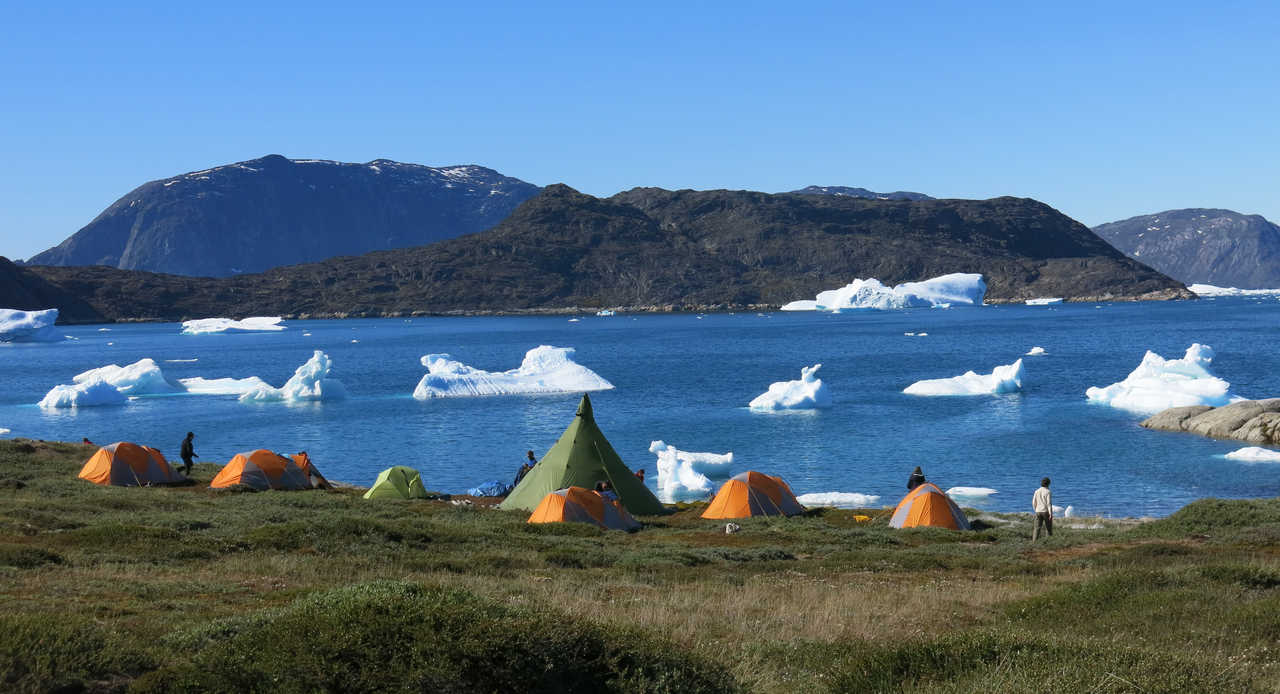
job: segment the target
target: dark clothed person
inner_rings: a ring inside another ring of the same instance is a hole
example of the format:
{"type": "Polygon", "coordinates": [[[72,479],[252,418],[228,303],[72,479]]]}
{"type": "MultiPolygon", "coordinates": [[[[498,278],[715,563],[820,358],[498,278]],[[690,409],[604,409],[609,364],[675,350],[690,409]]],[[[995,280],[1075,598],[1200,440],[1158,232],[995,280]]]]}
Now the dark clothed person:
{"type": "Polygon", "coordinates": [[[180,452],[180,457],[183,461],[184,465],[183,475],[189,475],[193,465],[193,458],[200,457],[194,452],[193,445],[194,433],[188,432],[181,445],[180,452]]]}
{"type": "Polygon", "coordinates": [[[925,483],[926,479],[922,472],[921,467],[915,467],[908,480],[907,485],[907,490],[909,491],[914,489],[920,485],[925,483]]]}

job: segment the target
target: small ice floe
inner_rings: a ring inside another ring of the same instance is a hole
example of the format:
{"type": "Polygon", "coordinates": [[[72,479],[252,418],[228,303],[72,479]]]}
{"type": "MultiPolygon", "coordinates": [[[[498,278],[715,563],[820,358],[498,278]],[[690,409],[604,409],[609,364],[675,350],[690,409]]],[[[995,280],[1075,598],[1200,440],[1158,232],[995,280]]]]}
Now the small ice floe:
{"type": "Polygon", "coordinates": [[[879,504],[881,496],[850,492],[820,492],[818,493],[810,493],[797,496],[797,500],[806,507],[828,507],[848,509],[873,507],[879,504]]]}
{"type": "Polygon", "coordinates": [[[915,382],[902,391],[907,394],[925,396],[982,395],[991,394],[1003,394],[1021,391],[1024,373],[1022,360],[1018,359],[1013,364],[994,367],[992,374],[978,374],[972,371],[956,377],[924,380],[915,382]]]}
{"type": "Polygon", "coordinates": [[[1250,463],[1258,463],[1262,462],[1271,463],[1280,463],[1280,451],[1272,450],[1260,447],[1244,447],[1226,454],[1224,457],[1228,459],[1250,463]]]}
{"type": "Polygon", "coordinates": [[[950,488],[945,491],[946,494],[956,500],[962,500],[970,502],[980,502],[988,500],[991,496],[999,493],[996,489],[981,487],[956,486],[950,488]]]}
{"type": "Polygon", "coordinates": [[[0,308],[0,342],[57,342],[65,339],[65,335],[61,334],[54,325],[60,312],[55,308],[33,311],[0,308]]]}
{"type": "Polygon", "coordinates": [[[572,318],[568,319],[568,322],[580,322],[580,319],[578,318],[572,318]]]}
{"type": "Polygon", "coordinates": [[[591,370],[573,361],[574,348],[542,345],[526,352],[520,367],[503,372],[490,372],[475,368],[455,360],[449,354],[429,354],[422,357],[421,362],[428,370],[414,389],[413,397],[422,400],[439,397],[456,397],[548,393],[583,392],[613,389],[613,385],[591,370]]]}
{"type": "Polygon", "coordinates": [[[1221,287],[1205,284],[1190,284],[1188,289],[1199,296],[1204,297],[1237,296],[1255,296],[1280,295],[1280,289],[1241,289],[1233,287],[1221,287]]]}
{"type": "Polygon", "coordinates": [[[609,309],[602,309],[604,310],[597,311],[595,315],[601,317],[609,317],[615,315],[615,310],[609,309]]]}
{"type": "Polygon", "coordinates": [[[0,428],[0,436],[6,435],[12,432],[11,431],[11,430],[7,428],[0,428]]]}
{"type": "Polygon", "coordinates": [[[238,399],[242,402],[303,402],[341,399],[346,397],[346,388],[340,381],[329,377],[333,362],[323,351],[315,350],[311,358],[295,370],[295,374],[280,388],[274,388],[268,385],[242,393],[238,399]]]}
{"type": "Polygon", "coordinates": [[[1047,305],[1061,303],[1064,299],[1060,297],[1049,297],[1045,298],[1034,298],[1025,300],[1026,305],[1033,306],[1047,305]]]}
{"type": "Polygon", "coordinates": [[[768,411],[790,409],[809,409],[831,407],[831,399],[829,391],[823,382],[815,376],[822,364],[816,364],[809,367],[802,367],[801,379],[792,381],[776,382],[770,385],[767,391],[753,399],[748,406],[751,410],[768,411]]]}
{"type": "Polygon", "coordinates": [[[351,342],[349,343],[356,344],[360,342],[358,339],[353,339],[349,341],[351,342]]]}
{"type": "Polygon", "coordinates": [[[1067,518],[1074,516],[1074,507],[1070,505],[1064,507],[1053,504],[1052,509],[1054,517],[1067,518]]]}
{"type": "Polygon", "coordinates": [[[729,452],[723,454],[683,451],[658,439],[651,442],[649,450],[656,455],[658,498],[665,503],[670,503],[704,498],[714,490],[713,480],[724,481],[731,476],[733,453],[729,452]]]}
{"type": "Polygon", "coordinates": [[[308,332],[305,332],[301,335],[308,337],[312,336],[312,333],[308,332]]]}
{"type": "Polygon", "coordinates": [[[1088,400],[1118,408],[1141,413],[1154,413],[1172,407],[1203,405],[1217,407],[1244,399],[1228,392],[1230,383],[1214,375],[1208,369],[1215,354],[1210,346],[1195,343],[1188,348],[1183,358],[1167,360],[1148,350],[1140,365],[1122,381],[1105,387],[1091,387],[1085,392],[1088,400]]]}
{"type": "Polygon", "coordinates": [[[838,311],[846,309],[899,309],[917,307],[933,307],[946,308],[953,304],[982,305],[987,286],[981,274],[971,273],[953,273],[923,281],[902,283],[891,288],[886,286],[876,279],[856,279],[844,287],[819,293],[815,300],[802,300],[790,302],[780,308],[785,311],[838,311]]]}
{"type": "Polygon", "coordinates": [[[112,330],[109,328],[107,328],[103,327],[105,328],[100,328],[99,327],[98,332],[109,332],[112,330]]]}
{"type": "Polygon", "coordinates": [[[164,362],[167,363],[194,363],[198,361],[198,358],[189,358],[187,359],[165,359],[164,362]]]}
{"type": "Polygon", "coordinates": [[[272,332],[285,330],[286,326],[282,325],[283,318],[277,317],[251,317],[240,320],[225,318],[213,318],[184,321],[182,325],[182,333],[188,335],[243,332],[272,332]]]}
{"type": "Polygon", "coordinates": [[[1026,356],[1038,356],[1046,354],[1046,350],[1042,347],[1038,346],[1033,346],[1026,354],[1026,356]]]}

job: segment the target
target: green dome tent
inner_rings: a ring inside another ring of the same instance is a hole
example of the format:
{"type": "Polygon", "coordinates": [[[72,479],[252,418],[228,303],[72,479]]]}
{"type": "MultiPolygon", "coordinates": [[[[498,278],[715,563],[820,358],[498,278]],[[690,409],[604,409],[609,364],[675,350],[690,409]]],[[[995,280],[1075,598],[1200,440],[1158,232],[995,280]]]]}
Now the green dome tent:
{"type": "Polygon", "coordinates": [[[665,509],[654,495],[621,460],[595,422],[589,397],[584,394],[574,419],[559,439],[498,507],[502,509],[533,511],[549,493],[572,486],[592,489],[598,481],[608,481],[622,506],[633,515],[652,515],[662,513],[665,509]]]}
{"type": "Polygon", "coordinates": [[[363,499],[424,499],[429,497],[421,481],[420,474],[417,470],[406,466],[394,466],[381,472],[371,488],[363,495],[363,499]]]}

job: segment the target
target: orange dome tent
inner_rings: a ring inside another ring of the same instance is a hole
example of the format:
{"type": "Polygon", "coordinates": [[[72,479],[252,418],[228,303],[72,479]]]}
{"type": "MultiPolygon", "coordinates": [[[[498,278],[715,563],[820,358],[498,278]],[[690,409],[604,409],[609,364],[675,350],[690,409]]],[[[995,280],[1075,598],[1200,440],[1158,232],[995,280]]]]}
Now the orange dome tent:
{"type": "Polygon", "coordinates": [[[539,504],[528,519],[527,523],[578,522],[592,523],[605,529],[624,530],[636,530],[641,526],[630,514],[615,501],[606,499],[598,493],[581,487],[573,486],[548,493],[539,504]]]}
{"type": "Polygon", "coordinates": [[[890,520],[890,527],[902,528],[928,526],[948,528],[954,530],[969,530],[970,526],[966,516],[955,502],[932,483],[924,483],[909,492],[898,504],[890,520]]]}
{"type": "Polygon", "coordinates": [[[292,460],[266,449],[259,449],[254,451],[236,454],[222,469],[210,483],[210,488],[219,489],[241,486],[263,491],[270,489],[281,490],[302,490],[312,488],[310,476],[292,460]]]}
{"type": "Polygon", "coordinates": [[[734,476],[724,483],[701,517],[711,519],[724,519],[766,515],[780,515],[789,516],[801,513],[805,510],[788,486],[781,478],[754,471],[748,471],[734,476]]]}
{"type": "Polygon", "coordinates": [[[125,486],[137,486],[184,483],[188,479],[172,468],[158,449],[127,442],[117,442],[100,448],[83,466],[78,477],[100,485],[125,486]]]}
{"type": "Polygon", "coordinates": [[[310,484],[313,488],[328,489],[332,489],[332,486],[316,467],[305,450],[289,457],[307,476],[310,484]]]}

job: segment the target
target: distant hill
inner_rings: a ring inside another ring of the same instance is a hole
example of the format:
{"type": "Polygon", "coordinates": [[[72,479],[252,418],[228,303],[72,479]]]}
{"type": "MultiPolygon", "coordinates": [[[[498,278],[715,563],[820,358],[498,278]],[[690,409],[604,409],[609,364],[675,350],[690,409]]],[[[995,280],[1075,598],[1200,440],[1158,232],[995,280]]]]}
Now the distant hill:
{"type": "Polygon", "coordinates": [[[1100,225],[1093,228],[1094,232],[1124,253],[1186,284],[1200,283],[1226,287],[1251,288],[1280,288],[1280,227],[1257,215],[1245,215],[1228,210],[1196,208],[1167,211],[1100,225]]]}
{"type": "Polygon", "coordinates": [[[936,199],[922,193],[903,191],[899,191],[888,193],[879,193],[858,187],[832,186],[809,186],[802,189],[790,192],[799,194],[844,196],[867,199],[890,200],[931,200],[936,199]]]}
{"type": "Polygon", "coordinates": [[[430,167],[381,159],[362,164],[317,160],[291,160],[276,154],[147,183],[116,201],[89,224],[57,246],[28,259],[27,265],[94,265],[196,276],[221,277],[370,251],[416,246],[483,230],[501,221],[520,203],[538,193],[539,187],[479,166],[430,167]]]}
{"type": "Polygon", "coordinates": [[[670,191],[652,188],[635,189],[602,200],[562,185],[552,185],[519,207],[505,220],[488,231],[418,247],[272,269],[265,273],[210,280],[105,268],[32,267],[28,270],[114,319],[167,319],[252,315],[365,316],[617,306],[699,310],[781,304],[871,276],[892,284],[955,272],[980,272],[986,276],[991,302],[1053,296],[1074,300],[1191,298],[1184,286],[1119,253],[1077,222],[1042,203],[1028,199],[885,201],[839,196],[759,193],[743,191],[670,191]]]}

